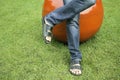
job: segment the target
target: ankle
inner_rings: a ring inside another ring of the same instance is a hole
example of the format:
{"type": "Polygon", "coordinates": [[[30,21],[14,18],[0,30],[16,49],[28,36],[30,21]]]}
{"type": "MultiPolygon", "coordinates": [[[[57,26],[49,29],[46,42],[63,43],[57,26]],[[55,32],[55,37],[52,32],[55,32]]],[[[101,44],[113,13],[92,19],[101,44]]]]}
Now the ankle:
{"type": "Polygon", "coordinates": [[[80,60],[78,59],[71,59],[70,63],[71,61],[71,64],[80,64],[80,60]]]}

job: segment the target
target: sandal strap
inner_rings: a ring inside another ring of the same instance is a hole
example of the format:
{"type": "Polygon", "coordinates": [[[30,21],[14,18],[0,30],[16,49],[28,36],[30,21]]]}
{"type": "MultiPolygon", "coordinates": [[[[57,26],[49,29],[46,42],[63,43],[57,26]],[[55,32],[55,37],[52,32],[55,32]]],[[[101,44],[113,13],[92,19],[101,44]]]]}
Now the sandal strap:
{"type": "Polygon", "coordinates": [[[70,65],[70,69],[80,69],[81,71],[81,66],[76,64],[72,64],[74,65],[70,65]]]}
{"type": "Polygon", "coordinates": [[[47,36],[52,37],[52,32],[49,30],[47,30],[48,35],[47,33],[46,36],[47,38],[47,36]]]}
{"type": "Polygon", "coordinates": [[[79,61],[77,60],[71,60],[70,63],[70,69],[77,69],[81,70],[81,66],[79,61]]]}

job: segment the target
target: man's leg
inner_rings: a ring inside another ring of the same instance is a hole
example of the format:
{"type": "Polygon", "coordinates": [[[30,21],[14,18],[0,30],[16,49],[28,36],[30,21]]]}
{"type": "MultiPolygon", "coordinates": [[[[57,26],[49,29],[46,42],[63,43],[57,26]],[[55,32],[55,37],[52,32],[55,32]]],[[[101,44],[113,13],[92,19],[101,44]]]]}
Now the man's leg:
{"type": "Polygon", "coordinates": [[[72,60],[77,59],[79,59],[80,62],[82,58],[82,56],[79,50],[79,41],[80,39],[79,34],[80,36],[79,31],[80,31],[79,28],[79,21],[78,23],[79,19],[79,15],[76,15],[74,18],[67,20],[67,36],[68,40],[67,38],[68,44],[68,48],[69,46],[70,52],[72,57],[71,58],[72,60]]]}
{"type": "MultiPolygon", "coordinates": [[[[70,66],[70,71],[72,74],[79,75],[81,74],[80,63],[80,62],[82,58],[82,56],[79,50],[79,14],[78,14],[72,18],[68,19],[67,20],[67,36],[68,46],[70,53],[71,57],[70,66]]],[[[63,0],[65,5],[66,5],[71,1],[73,0],[63,0]]]]}
{"type": "Polygon", "coordinates": [[[64,20],[66,20],[72,18],[77,14],[78,14],[82,11],[88,8],[94,4],[95,4],[96,0],[73,0],[71,1],[67,4],[62,7],[59,8],[53,11],[46,16],[46,20],[49,24],[54,25],[55,25],[63,21],[64,20]]]}

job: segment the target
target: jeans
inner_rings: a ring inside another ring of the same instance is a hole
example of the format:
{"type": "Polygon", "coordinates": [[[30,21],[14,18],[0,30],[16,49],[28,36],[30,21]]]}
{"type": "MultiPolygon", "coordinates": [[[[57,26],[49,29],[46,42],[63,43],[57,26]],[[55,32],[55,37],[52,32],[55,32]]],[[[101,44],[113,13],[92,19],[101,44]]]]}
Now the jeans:
{"type": "Polygon", "coordinates": [[[88,8],[94,4],[95,4],[96,1],[94,0],[63,0],[64,4],[64,6],[57,9],[53,11],[47,15],[45,16],[46,20],[49,24],[53,25],[53,26],[63,21],[64,20],[68,21],[67,22],[66,29],[67,27],[67,36],[68,46],[71,56],[71,60],[76,60],[81,61],[82,59],[82,55],[79,49],[79,38],[80,40],[79,35],[80,35],[79,32],[80,31],[79,28],[79,22],[78,24],[79,18],[79,13],[84,10],[88,8]]]}

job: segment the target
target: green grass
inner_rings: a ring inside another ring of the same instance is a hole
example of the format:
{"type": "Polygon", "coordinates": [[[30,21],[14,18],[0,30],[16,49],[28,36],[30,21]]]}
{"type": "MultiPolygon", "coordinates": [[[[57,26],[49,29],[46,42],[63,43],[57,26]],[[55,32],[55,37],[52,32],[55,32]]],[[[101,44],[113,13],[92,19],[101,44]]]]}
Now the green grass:
{"type": "Polygon", "coordinates": [[[82,65],[83,69],[83,74],[80,76],[74,76],[69,73],[69,57],[70,57],[68,49],[66,45],[55,40],[53,40],[52,44],[48,45],[45,45],[42,38],[41,31],[42,33],[41,18],[43,0],[0,0],[0,80],[120,80],[120,15],[119,17],[120,10],[119,12],[120,1],[118,0],[103,0],[105,14],[103,23],[99,32],[92,38],[86,42],[82,43],[80,47],[83,57],[82,65]]]}

